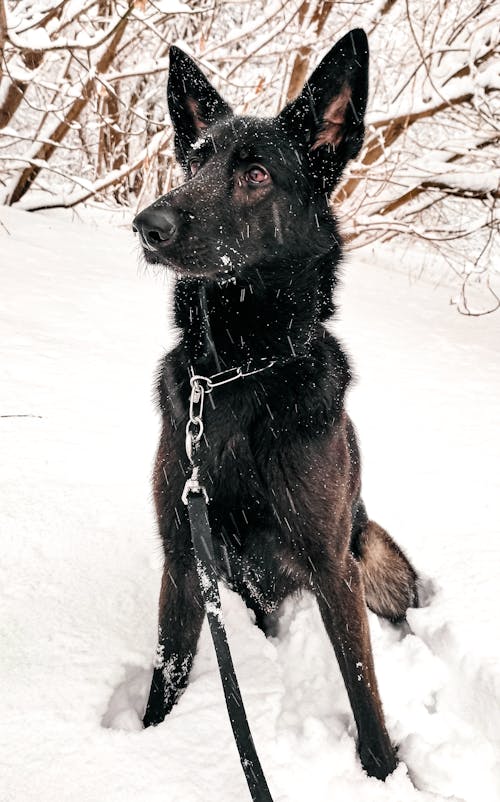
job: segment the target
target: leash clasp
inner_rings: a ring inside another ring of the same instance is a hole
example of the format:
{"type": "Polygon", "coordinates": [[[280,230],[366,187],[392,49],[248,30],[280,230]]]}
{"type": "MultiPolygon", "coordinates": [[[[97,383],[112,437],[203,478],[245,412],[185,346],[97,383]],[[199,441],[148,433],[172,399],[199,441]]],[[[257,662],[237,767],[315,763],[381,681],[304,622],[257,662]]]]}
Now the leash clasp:
{"type": "Polygon", "coordinates": [[[200,483],[198,474],[199,470],[198,466],[194,466],[191,477],[187,479],[181,498],[183,503],[186,505],[188,504],[188,496],[191,494],[202,494],[206,502],[208,505],[209,501],[207,492],[204,486],[200,483]]]}

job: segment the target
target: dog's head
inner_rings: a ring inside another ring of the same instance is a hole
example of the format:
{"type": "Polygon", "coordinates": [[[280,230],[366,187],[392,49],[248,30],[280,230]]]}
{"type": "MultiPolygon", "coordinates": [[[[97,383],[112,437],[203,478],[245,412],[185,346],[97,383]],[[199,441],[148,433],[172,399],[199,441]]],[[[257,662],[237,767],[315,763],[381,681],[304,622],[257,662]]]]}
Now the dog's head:
{"type": "Polygon", "coordinates": [[[146,208],[134,219],[134,229],[139,232],[146,261],[167,265],[183,276],[223,279],[292,256],[322,254],[331,247],[332,228],[329,224],[328,197],[349,160],[357,155],[362,145],[368,85],[368,44],[364,32],[358,28],[345,36],[331,49],[306,83],[300,95],[275,118],[268,119],[236,116],[190,58],[176,47],[171,47],[168,89],[168,105],[174,129],[176,155],[185,172],[186,182],[146,208]]]}

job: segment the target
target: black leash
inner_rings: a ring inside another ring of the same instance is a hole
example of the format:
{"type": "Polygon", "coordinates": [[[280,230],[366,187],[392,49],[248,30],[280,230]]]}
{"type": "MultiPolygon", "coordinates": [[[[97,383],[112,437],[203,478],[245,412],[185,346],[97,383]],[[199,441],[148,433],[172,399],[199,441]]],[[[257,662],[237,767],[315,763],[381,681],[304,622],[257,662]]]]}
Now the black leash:
{"type": "Polygon", "coordinates": [[[208,520],[207,507],[204,496],[190,491],[187,499],[192,541],[196,559],[199,581],[216,655],[228,713],[239,754],[241,763],[253,802],[272,802],[272,798],[254,745],[232,660],[223,620],[215,566],[212,537],[208,520]]]}
{"type": "Polygon", "coordinates": [[[203,430],[203,413],[204,395],[220,385],[264,370],[271,366],[272,362],[254,370],[239,368],[209,377],[195,376],[191,377],[191,390],[189,418],[186,428],[186,450],[192,466],[192,474],[186,483],[182,497],[183,502],[187,505],[197,571],[206,613],[215,650],[229,717],[241,763],[253,802],[273,802],[253,741],[232,660],[223,620],[212,535],[208,517],[208,496],[206,490],[199,480],[199,453],[203,430]]]}

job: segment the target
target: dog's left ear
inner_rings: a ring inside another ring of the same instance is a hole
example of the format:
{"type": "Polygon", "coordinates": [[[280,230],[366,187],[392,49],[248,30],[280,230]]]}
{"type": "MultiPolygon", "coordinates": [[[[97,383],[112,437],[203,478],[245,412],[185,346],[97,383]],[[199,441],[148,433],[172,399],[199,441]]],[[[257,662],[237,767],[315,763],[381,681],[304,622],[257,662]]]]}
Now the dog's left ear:
{"type": "Polygon", "coordinates": [[[177,159],[183,163],[185,154],[203,132],[207,128],[218,120],[232,115],[232,110],[222,98],[190,57],[177,47],[171,45],[169,53],[170,66],[167,93],[169,111],[175,134],[175,148],[177,159]]]}
{"type": "Polygon", "coordinates": [[[317,186],[323,191],[330,192],[338,180],[347,162],[360,152],[364,135],[364,119],[368,90],[368,68],[369,56],[367,36],[362,29],[355,29],[340,39],[324,58],[306,83],[301,93],[295,100],[288,104],[278,117],[286,127],[307,149],[307,155],[317,186]]]}

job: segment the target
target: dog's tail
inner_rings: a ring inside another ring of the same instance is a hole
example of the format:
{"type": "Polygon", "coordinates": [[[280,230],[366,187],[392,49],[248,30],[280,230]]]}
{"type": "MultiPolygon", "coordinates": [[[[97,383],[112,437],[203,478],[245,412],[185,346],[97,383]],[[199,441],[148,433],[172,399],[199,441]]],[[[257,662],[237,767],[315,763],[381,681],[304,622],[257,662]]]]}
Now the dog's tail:
{"type": "Polygon", "coordinates": [[[408,607],[419,607],[417,584],[418,575],[402,551],[383,528],[376,523],[368,519],[363,503],[360,501],[355,515],[351,545],[351,550],[359,562],[361,570],[367,606],[374,612],[394,622],[404,621],[408,607]]]}

